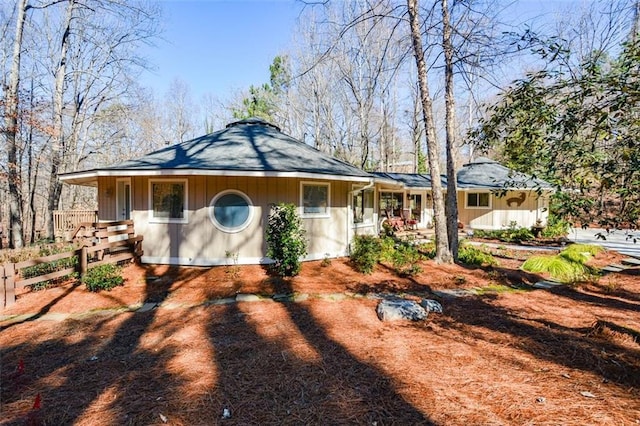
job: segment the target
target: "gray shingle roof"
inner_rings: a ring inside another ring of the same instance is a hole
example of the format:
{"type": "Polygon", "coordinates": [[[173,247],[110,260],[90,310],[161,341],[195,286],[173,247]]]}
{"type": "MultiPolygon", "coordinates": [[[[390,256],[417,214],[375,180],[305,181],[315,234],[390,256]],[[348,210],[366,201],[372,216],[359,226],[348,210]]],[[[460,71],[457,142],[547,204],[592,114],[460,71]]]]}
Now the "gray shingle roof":
{"type": "Polygon", "coordinates": [[[279,128],[262,120],[253,118],[230,123],[225,129],[153,152],[138,159],[126,161],[106,169],[154,170],[159,169],[173,169],[249,171],[300,172],[319,174],[334,174],[349,176],[369,177],[369,174],[351,165],[329,156],[292,137],[280,132],[279,128]]]}
{"type": "MultiPolygon", "coordinates": [[[[373,172],[372,174],[379,178],[390,180],[402,183],[406,188],[419,188],[423,189],[426,188],[431,189],[431,178],[429,175],[425,174],[397,173],[389,172],[373,172]]],[[[442,185],[446,186],[447,181],[445,176],[441,176],[442,185]]]]}
{"type": "Polygon", "coordinates": [[[516,172],[504,166],[493,160],[484,157],[480,157],[472,162],[464,165],[457,173],[457,183],[459,189],[526,189],[552,189],[553,185],[543,180],[535,178],[527,174],[516,172]]]}
{"type": "Polygon", "coordinates": [[[225,129],[155,151],[136,159],[126,161],[115,165],[86,172],[76,172],[62,175],[63,180],[78,181],[80,174],[108,175],[116,173],[133,172],[141,174],[170,170],[175,174],[181,171],[236,172],[237,174],[257,172],[264,173],[303,173],[341,177],[372,178],[370,174],[356,167],[332,157],[296,139],[281,132],[278,127],[260,119],[251,118],[228,124],[225,129]]]}

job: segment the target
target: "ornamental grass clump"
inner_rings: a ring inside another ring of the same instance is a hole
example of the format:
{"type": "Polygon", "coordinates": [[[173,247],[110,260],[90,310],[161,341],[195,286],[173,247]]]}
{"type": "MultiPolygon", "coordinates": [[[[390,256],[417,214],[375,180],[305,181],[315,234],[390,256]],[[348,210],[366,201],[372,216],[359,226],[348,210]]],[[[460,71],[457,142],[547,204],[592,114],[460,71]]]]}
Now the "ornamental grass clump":
{"type": "Polygon", "coordinates": [[[539,255],[530,257],[522,266],[523,270],[534,273],[548,273],[552,278],[564,283],[572,283],[584,281],[595,275],[595,271],[586,264],[586,262],[604,249],[598,246],[579,244],[575,244],[565,249],[558,254],[553,256],[549,255],[539,255]]]}

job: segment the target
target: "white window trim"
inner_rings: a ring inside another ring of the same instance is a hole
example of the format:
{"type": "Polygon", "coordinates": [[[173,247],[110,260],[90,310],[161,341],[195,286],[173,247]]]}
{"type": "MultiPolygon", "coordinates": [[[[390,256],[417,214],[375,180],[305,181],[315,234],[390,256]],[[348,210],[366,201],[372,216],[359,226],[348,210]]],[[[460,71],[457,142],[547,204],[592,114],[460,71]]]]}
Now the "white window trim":
{"type": "Polygon", "coordinates": [[[133,214],[132,197],[132,188],[131,177],[125,178],[116,178],[116,195],[115,193],[116,199],[116,218],[120,221],[120,216],[119,212],[125,207],[120,205],[120,198],[118,192],[119,183],[122,182],[129,185],[129,201],[128,199],[130,210],[129,214],[133,214]]]}
{"type": "Polygon", "coordinates": [[[148,219],[149,223],[173,223],[184,224],[188,223],[188,179],[149,179],[148,190],[149,195],[148,196],[149,207],[148,212],[148,219]],[[184,191],[184,205],[183,218],[159,218],[153,216],[153,183],[183,183],[185,188],[184,191]]]}
{"type": "Polygon", "coordinates": [[[492,209],[492,197],[490,192],[484,191],[467,191],[469,192],[465,192],[465,208],[467,209],[488,210],[492,209]],[[488,199],[489,201],[488,206],[470,206],[468,205],[469,197],[470,194],[488,194],[488,199]]]}
{"type": "Polygon", "coordinates": [[[390,190],[382,189],[384,190],[379,190],[377,194],[377,198],[378,210],[379,208],[381,214],[385,210],[381,210],[380,203],[380,199],[382,194],[384,193],[403,194],[402,209],[406,208],[405,207],[406,203],[406,191],[400,190],[390,190]]]}
{"type": "Polygon", "coordinates": [[[331,202],[331,185],[329,182],[313,181],[300,181],[299,207],[300,217],[303,218],[330,218],[331,202]],[[327,204],[325,213],[304,213],[304,185],[313,186],[327,186],[327,204]]]}
{"type": "Polygon", "coordinates": [[[366,188],[368,185],[362,184],[354,184],[350,193],[349,208],[351,219],[353,221],[353,197],[356,192],[361,192],[365,188],[367,189],[364,190],[372,192],[372,216],[370,221],[357,222],[353,222],[353,227],[360,228],[370,227],[375,224],[376,220],[375,216],[376,214],[376,192],[373,187],[366,188]]]}
{"type": "Polygon", "coordinates": [[[249,196],[239,190],[229,189],[230,190],[225,190],[215,195],[209,204],[208,212],[210,220],[217,229],[227,233],[237,233],[246,229],[252,222],[254,214],[254,205],[249,196]],[[248,203],[249,213],[247,220],[241,226],[232,228],[224,226],[224,225],[218,222],[214,215],[215,205],[219,198],[229,194],[235,194],[240,196],[248,203]]]}

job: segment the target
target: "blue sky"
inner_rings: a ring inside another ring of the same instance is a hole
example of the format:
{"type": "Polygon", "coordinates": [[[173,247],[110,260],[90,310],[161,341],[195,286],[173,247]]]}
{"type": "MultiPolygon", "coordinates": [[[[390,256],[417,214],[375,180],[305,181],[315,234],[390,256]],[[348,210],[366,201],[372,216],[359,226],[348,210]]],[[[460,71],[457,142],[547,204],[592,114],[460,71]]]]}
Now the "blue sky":
{"type": "MultiPolygon", "coordinates": [[[[211,93],[221,99],[229,98],[237,91],[246,89],[251,85],[259,85],[269,81],[269,66],[275,56],[286,51],[291,44],[298,17],[304,5],[299,0],[155,0],[160,2],[164,11],[162,40],[158,41],[156,47],[148,49],[144,52],[156,70],[144,72],[140,79],[141,84],[154,89],[157,97],[164,97],[173,79],[178,78],[188,83],[194,100],[198,102],[205,93],[211,93]]],[[[553,9],[566,7],[575,3],[575,0],[520,0],[516,2],[507,1],[498,4],[502,6],[510,5],[510,11],[520,20],[536,16],[553,21],[553,9]]]]}
{"type": "Polygon", "coordinates": [[[148,49],[145,54],[156,69],[141,75],[140,83],[155,90],[157,96],[164,96],[171,82],[177,77],[190,85],[194,101],[198,101],[202,94],[211,93],[222,98],[229,96],[234,91],[269,82],[269,67],[275,56],[284,51],[290,45],[292,36],[302,4],[291,0],[241,0],[233,1],[211,0],[165,0],[161,2],[163,10],[163,40],[157,41],[157,47],[148,49]]]}

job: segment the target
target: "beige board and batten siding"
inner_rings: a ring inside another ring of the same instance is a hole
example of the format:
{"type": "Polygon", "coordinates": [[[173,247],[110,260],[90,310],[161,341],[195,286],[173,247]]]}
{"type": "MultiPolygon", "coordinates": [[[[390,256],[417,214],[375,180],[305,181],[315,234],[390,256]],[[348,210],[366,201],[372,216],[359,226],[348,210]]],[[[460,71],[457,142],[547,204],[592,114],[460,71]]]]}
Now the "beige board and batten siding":
{"type": "Polygon", "coordinates": [[[475,229],[485,229],[487,230],[508,228],[513,222],[518,227],[530,227],[536,224],[536,220],[540,219],[542,223],[546,223],[548,216],[548,201],[546,197],[540,196],[533,190],[518,190],[514,191],[508,191],[506,195],[502,197],[498,197],[493,193],[489,193],[491,204],[490,208],[468,208],[466,204],[467,200],[467,193],[485,192],[487,191],[461,191],[458,196],[459,214],[459,221],[463,223],[466,228],[475,229]],[[519,198],[522,192],[525,192],[525,199],[518,207],[514,200],[510,206],[507,200],[519,198]]]}
{"type": "MultiPolygon", "coordinates": [[[[300,206],[300,183],[312,180],[295,178],[212,176],[170,176],[170,180],[187,179],[187,223],[154,223],[149,221],[149,180],[164,179],[159,177],[132,177],[132,215],[137,233],[145,238],[143,262],[188,265],[213,265],[228,264],[233,260],[227,254],[237,254],[239,263],[262,263],[266,261],[265,230],[271,205],[283,202],[300,206]],[[246,228],[238,232],[225,232],[217,228],[212,222],[209,215],[209,205],[216,195],[227,190],[240,191],[250,199],[253,205],[252,219],[246,228]]],[[[333,257],[347,254],[348,245],[346,233],[348,224],[347,200],[348,182],[340,181],[330,181],[330,217],[302,218],[307,233],[308,247],[308,259],[321,259],[328,254],[333,257]]],[[[115,215],[115,197],[106,196],[107,190],[99,190],[99,200],[100,218],[106,220],[115,215]]],[[[115,187],[115,178],[99,178],[99,188],[115,187]]]]}
{"type": "Polygon", "coordinates": [[[97,193],[98,203],[98,221],[116,221],[116,177],[100,177],[98,180],[98,189],[97,193]]]}

